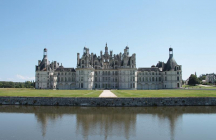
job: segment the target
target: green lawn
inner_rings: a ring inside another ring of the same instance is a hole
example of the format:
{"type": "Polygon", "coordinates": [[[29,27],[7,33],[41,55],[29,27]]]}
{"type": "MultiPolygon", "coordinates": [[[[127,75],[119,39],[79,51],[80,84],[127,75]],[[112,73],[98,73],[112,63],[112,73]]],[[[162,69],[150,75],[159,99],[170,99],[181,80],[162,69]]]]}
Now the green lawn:
{"type": "Polygon", "coordinates": [[[112,91],[116,96],[121,97],[216,97],[216,90],[112,90],[112,91]]]}
{"type": "Polygon", "coordinates": [[[207,85],[207,87],[203,86],[198,86],[200,85],[196,86],[185,85],[181,86],[184,88],[197,89],[216,89],[216,86],[211,86],[207,85]]]}
{"type": "Polygon", "coordinates": [[[16,88],[0,88],[0,96],[17,96],[34,97],[99,97],[99,96],[102,92],[102,90],[40,90],[34,89],[16,88]]]}

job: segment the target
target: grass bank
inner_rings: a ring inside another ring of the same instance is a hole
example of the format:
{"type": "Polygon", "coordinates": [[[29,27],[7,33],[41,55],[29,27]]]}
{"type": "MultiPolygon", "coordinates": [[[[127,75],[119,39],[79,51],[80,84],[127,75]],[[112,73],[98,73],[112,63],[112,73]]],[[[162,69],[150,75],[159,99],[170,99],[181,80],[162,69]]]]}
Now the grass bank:
{"type": "Polygon", "coordinates": [[[216,90],[112,90],[113,93],[118,97],[216,97],[216,90]]]}
{"type": "Polygon", "coordinates": [[[0,88],[0,96],[16,96],[33,97],[99,97],[99,96],[102,92],[102,90],[38,90],[34,89],[16,88],[0,88]]]}

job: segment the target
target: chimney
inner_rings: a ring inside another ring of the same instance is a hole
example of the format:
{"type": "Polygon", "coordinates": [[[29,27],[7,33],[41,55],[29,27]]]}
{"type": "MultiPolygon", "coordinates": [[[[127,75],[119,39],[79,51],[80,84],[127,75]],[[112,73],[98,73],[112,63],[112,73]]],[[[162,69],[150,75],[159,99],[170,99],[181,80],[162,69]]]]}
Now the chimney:
{"type": "Polygon", "coordinates": [[[78,52],[77,55],[77,67],[79,64],[80,54],[78,52]]]}

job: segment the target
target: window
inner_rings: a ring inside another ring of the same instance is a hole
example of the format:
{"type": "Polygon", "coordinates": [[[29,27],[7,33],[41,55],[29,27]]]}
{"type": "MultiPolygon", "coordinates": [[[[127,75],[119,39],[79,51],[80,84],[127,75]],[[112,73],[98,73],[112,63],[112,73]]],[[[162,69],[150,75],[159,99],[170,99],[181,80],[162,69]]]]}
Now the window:
{"type": "Polygon", "coordinates": [[[177,77],[177,81],[179,81],[179,77],[177,77]]]}
{"type": "Polygon", "coordinates": [[[165,77],[165,81],[167,81],[167,77],[165,77]]]}

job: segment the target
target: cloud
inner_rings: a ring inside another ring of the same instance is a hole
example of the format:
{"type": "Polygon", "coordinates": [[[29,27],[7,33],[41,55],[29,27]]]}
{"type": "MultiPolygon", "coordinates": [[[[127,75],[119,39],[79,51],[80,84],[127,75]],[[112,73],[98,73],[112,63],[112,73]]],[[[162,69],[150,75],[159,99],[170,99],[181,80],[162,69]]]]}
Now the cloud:
{"type": "Polygon", "coordinates": [[[24,80],[34,80],[36,78],[34,77],[23,76],[18,74],[15,76],[19,79],[24,80]]]}

